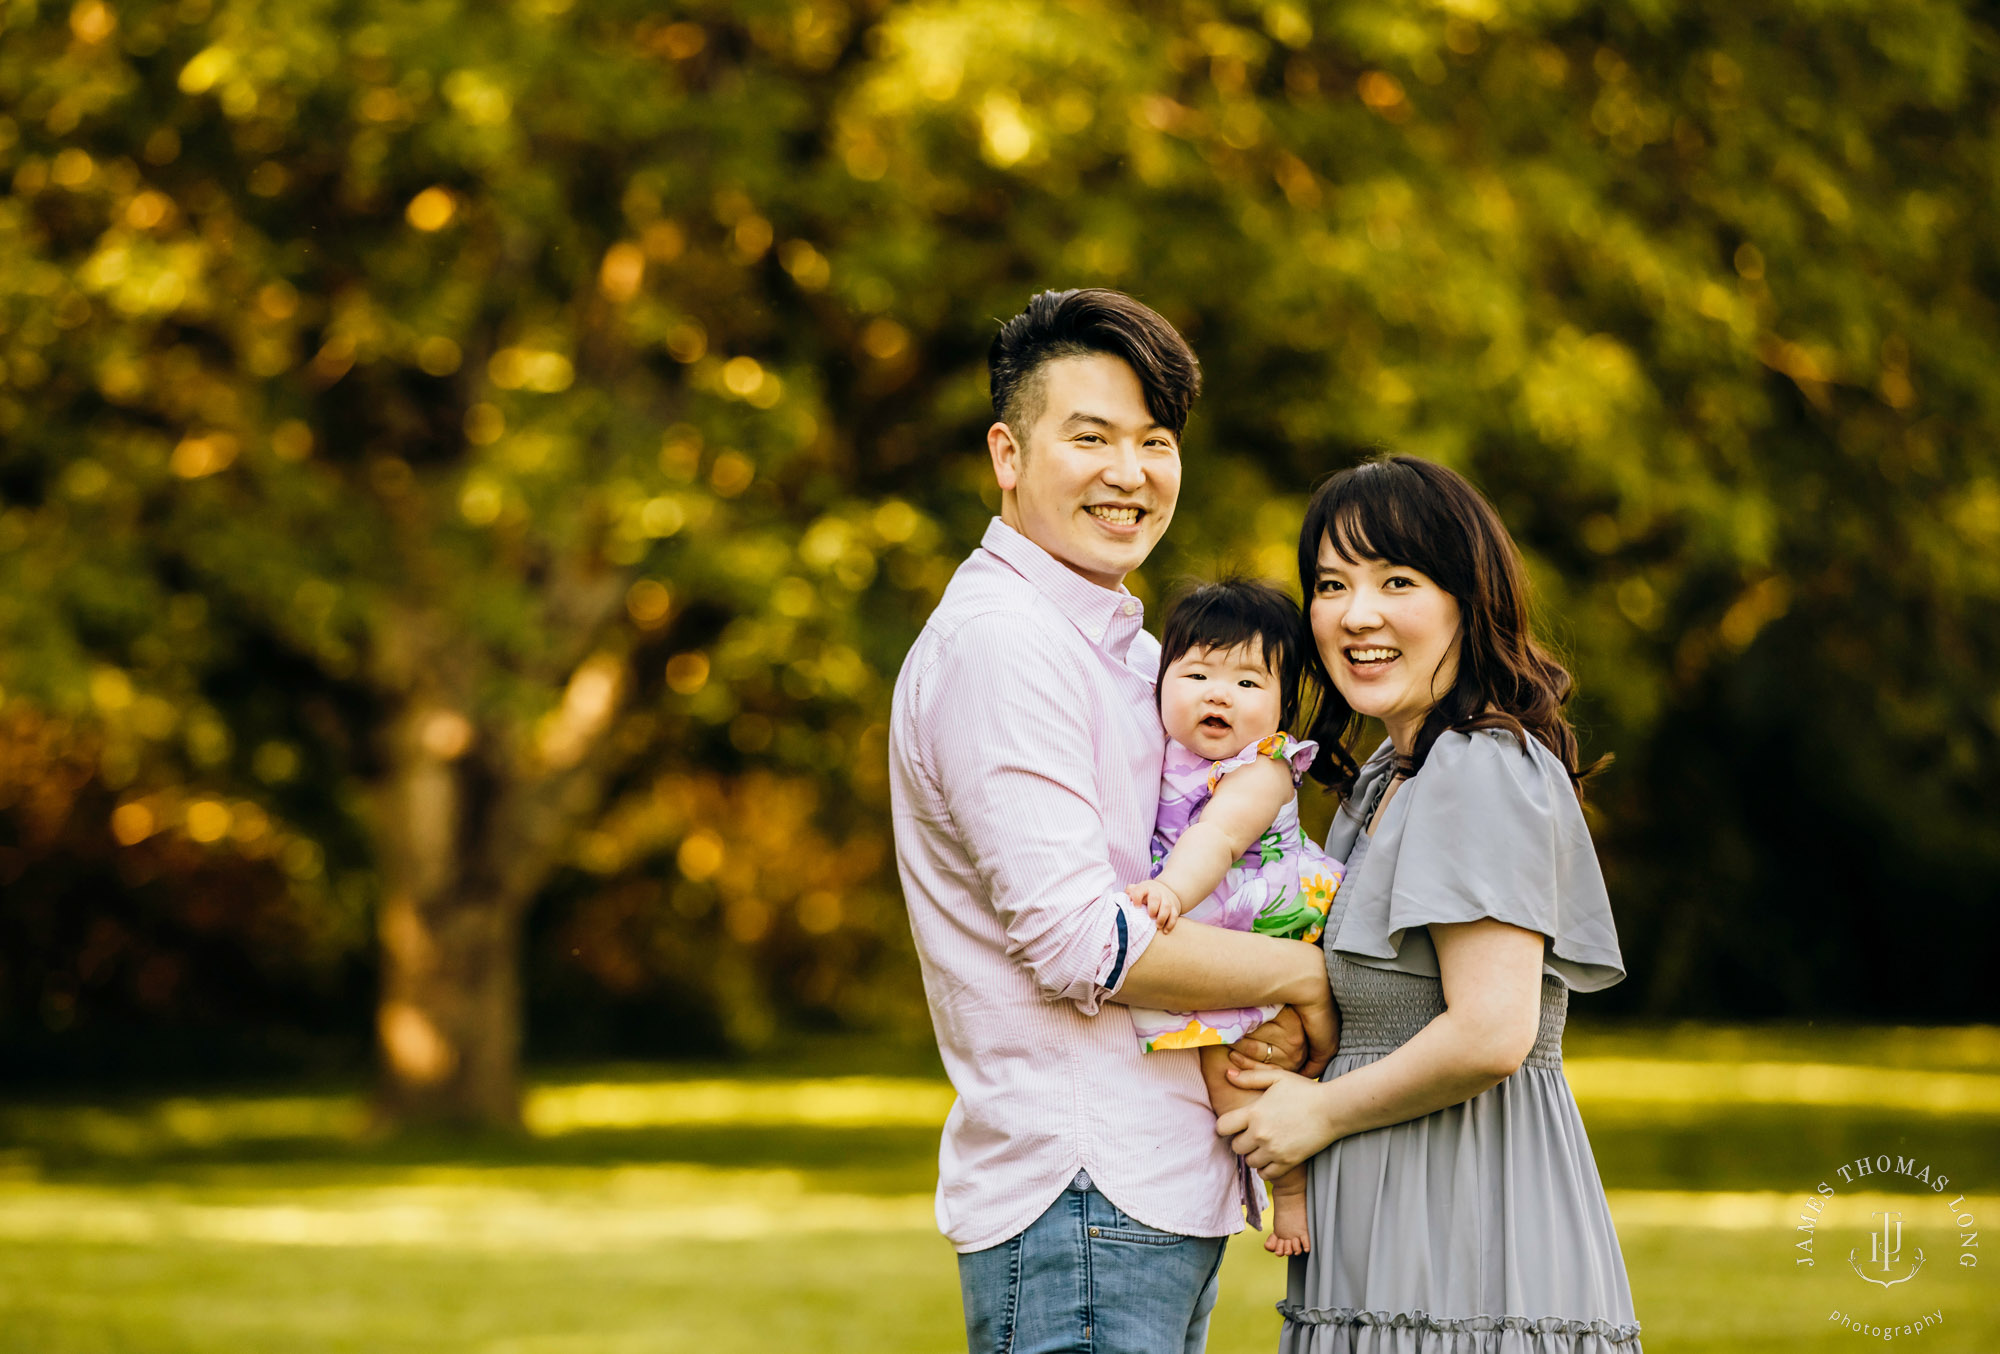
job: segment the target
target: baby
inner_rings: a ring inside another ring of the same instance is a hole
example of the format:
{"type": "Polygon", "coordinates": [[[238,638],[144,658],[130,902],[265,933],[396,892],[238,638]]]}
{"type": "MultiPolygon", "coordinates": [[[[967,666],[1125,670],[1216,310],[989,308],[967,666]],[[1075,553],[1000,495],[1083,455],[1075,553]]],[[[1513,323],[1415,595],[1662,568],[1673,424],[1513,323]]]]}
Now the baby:
{"type": "MultiPolygon", "coordinates": [[[[1168,931],[1183,914],[1204,924],[1313,942],[1319,938],[1344,868],[1301,834],[1295,788],[1317,753],[1317,744],[1295,740],[1285,730],[1296,714],[1304,630],[1298,608],[1281,591],[1262,583],[1232,580],[1199,588],[1178,601],[1167,616],[1157,697],[1168,741],[1152,846],[1154,877],[1126,889],[1168,931]]],[[[1197,1048],[1212,1107],[1220,1114],[1257,1099],[1227,1080],[1228,1047],[1275,1014],[1277,1007],[1194,1012],[1130,1011],[1144,1051],[1197,1048]]],[[[1274,1221],[1265,1249],[1288,1256],[1309,1250],[1303,1166],[1272,1181],[1274,1221]]],[[[1257,1185],[1246,1179],[1246,1198],[1256,1219],[1257,1185]]]]}

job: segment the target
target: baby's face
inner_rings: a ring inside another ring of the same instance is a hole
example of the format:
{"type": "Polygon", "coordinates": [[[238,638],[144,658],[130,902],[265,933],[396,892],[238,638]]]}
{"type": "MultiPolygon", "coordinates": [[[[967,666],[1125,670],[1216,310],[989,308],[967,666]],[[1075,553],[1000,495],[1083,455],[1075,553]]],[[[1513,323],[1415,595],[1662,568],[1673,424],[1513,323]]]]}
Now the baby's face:
{"type": "Polygon", "coordinates": [[[1254,640],[1228,649],[1192,649],[1175,659],[1163,675],[1160,693],[1161,718],[1167,733],[1182,745],[1210,760],[1223,760],[1278,731],[1283,702],[1278,680],[1265,664],[1260,641],[1254,640]]]}

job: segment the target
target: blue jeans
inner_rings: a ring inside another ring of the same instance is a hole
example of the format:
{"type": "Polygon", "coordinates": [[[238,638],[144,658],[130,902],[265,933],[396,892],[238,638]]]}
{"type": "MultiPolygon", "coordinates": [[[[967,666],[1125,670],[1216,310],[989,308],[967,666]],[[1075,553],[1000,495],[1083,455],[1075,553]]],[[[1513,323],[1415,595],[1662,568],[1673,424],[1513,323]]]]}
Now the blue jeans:
{"type": "Polygon", "coordinates": [[[1204,1349],[1226,1237],[1186,1237],[1154,1229],[1123,1213],[1081,1175],[1026,1231],[996,1246],[958,1256],[970,1354],[1200,1354],[1204,1349]]]}

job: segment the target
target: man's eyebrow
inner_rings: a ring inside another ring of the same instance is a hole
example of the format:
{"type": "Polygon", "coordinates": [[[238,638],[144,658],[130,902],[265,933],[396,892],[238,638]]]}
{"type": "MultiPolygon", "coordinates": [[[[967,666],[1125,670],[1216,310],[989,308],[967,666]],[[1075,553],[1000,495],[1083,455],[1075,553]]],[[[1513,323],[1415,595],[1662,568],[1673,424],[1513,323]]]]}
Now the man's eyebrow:
{"type": "MultiPolygon", "coordinates": [[[[1102,416],[1084,411],[1074,411],[1058,427],[1063,431],[1080,425],[1112,430],[1117,426],[1114,422],[1102,416]]],[[[1149,432],[1165,432],[1171,434],[1171,430],[1161,423],[1152,423],[1142,431],[1149,432]]]]}

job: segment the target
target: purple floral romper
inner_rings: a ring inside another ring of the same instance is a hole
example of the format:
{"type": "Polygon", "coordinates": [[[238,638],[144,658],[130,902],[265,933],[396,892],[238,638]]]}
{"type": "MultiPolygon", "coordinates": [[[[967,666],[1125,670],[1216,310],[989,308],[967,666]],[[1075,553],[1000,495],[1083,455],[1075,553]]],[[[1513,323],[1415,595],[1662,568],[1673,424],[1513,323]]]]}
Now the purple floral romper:
{"type": "MultiPolygon", "coordinates": [[[[1230,869],[1216,890],[1184,914],[1190,920],[1238,931],[1317,941],[1345,868],[1302,834],[1295,794],[1257,843],[1230,869]]],[[[1168,739],[1151,850],[1153,875],[1158,876],[1171,849],[1189,825],[1198,820],[1224,774],[1263,756],[1289,763],[1295,788],[1316,755],[1317,745],[1278,732],[1225,760],[1213,762],[1168,739]]],[[[1143,1052],[1232,1044],[1278,1012],[1275,1007],[1189,1012],[1166,1012],[1134,1007],[1130,1011],[1143,1052]]]]}

